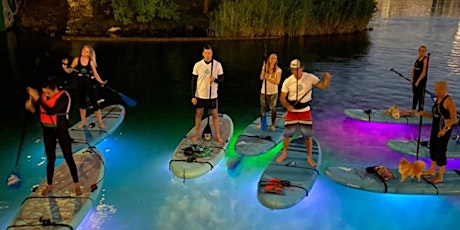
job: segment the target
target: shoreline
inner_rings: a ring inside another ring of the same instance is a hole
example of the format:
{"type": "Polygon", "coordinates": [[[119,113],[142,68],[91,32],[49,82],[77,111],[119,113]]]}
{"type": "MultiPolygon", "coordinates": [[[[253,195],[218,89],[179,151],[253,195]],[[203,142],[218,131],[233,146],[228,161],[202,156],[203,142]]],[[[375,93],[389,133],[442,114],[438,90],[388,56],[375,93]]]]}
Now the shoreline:
{"type": "Polygon", "coordinates": [[[61,36],[61,39],[65,41],[88,41],[111,42],[193,42],[206,41],[229,40],[270,40],[281,39],[284,37],[131,37],[113,36],[109,37],[75,36],[61,36]]]}

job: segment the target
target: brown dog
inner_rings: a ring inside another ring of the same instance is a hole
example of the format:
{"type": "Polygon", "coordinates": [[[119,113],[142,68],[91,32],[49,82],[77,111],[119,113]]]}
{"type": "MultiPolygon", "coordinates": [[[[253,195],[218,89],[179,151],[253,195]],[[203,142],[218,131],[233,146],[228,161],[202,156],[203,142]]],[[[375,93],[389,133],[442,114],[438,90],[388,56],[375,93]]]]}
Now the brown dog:
{"type": "Polygon", "coordinates": [[[424,161],[418,160],[414,162],[410,162],[406,159],[404,157],[399,161],[398,170],[401,175],[401,177],[400,182],[404,182],[405,179],[409,176],[412,178],[416,177],[418,181],[419,182],[420,182],[421,176],[424,169],[426,165],[424,161]]]}

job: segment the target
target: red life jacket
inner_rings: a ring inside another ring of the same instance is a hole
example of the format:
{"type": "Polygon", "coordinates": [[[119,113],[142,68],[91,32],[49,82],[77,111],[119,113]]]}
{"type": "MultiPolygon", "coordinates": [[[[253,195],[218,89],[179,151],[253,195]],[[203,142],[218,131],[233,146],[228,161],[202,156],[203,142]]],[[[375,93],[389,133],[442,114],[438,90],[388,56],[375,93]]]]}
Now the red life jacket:
{"type": "Polygon", "coordinates": [[[68,119],[68,115],[70,108],[70,103],[68,105],[66,110],[65,113],[53,114],[48,114],[44,107],[42,106],[44,105],[49,108],[53,108],[55,106],[56,102],[64,92],[69,97],[69,101],[70,102],[70,98],[69,94],[65,91],[63,90],[64,91],[60,91],[50,98],[48,100],[45,95],[43,93],[40,99],[41,100],[40,109],[40,120],[43,125],[49,127],[57,127],[57,116],[61,115],[66,115],[68,119]]]}

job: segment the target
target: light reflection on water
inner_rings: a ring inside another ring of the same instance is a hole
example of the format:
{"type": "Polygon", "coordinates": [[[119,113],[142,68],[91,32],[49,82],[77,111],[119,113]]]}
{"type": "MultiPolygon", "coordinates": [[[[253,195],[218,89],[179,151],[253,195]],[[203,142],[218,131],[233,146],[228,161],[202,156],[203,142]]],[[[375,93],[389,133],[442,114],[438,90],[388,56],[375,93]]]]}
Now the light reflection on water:
{"type": "MultiPolygon", "coordinates": [[[[259,176],[276,151],[258,157],[244,158],[236,171],[227,171],[224,161],[237,155],[230,146],[226,158],[207,175],[186,181],[173,177],[168,169],[169,156],[179,141],[193,124],[193,110],[189,102],[189,78],[192,64],[200,57],[201,43],[165,43],[117,44],[97,43],[92,44],[96,49],[101,76],[109,78],[111,85],[139,101],[137,108],[128,108],[125,122],[117,133],[97,147],[105,154],[107,168],[101,200],[79,229],[212,229],[253,229],[257,228],[278,229],[384,229],[403,229],[407,226],[419,229],[454,229],[460,214],[460,199],[455,196],[414,196],[371,193],[339,186],[322,174],[305,200],[290,209],[278,211],[269,210],[257,203],[256,188],[259,176]]],[[[390,124],[373,124],[347,119],[343,114],[344,108],[386,108],[394,104],[407,109],[410,105],[410,84],[391,71],[391,67],[410,78],[410,68],[417,54],[418,45],[425,44],[430,52],[429,84],[427,89],[431,91],[436,80],[445,79],[451,83],[450,93],[456,101],[460,101],[460,86],[457,82],[459,70],[458,60],[460,51],[459,19],[452,16],[454,11],[458,14],[459,1],[445,1],[448,7],[437,1],[436,15],[443,13],[443,17],[431,17],[431,1],[379,1],[387,7],[378,20],[372,24],[373,30],[364,35],[335,38],[314,38],[266,41],[270,50],[276,50],[280,55],[280,64],[286,75],[288,62],[293,57],[300,57],[310,71],[317,73],[328,69],[333,75],[330,89],[326,91],[314,90],[314,129],[323,150],[322,168],[331,165],[348,165],[365,166],[379,164],[394,166],[402,155],[388,149],[384,143],[390,138],[415,139],[419,127],[390,124]],[[397,10],[418,5],[419,10],[397,10]]],[[[236,134],[257,116],[259,83],[257,76],[264,51],[263,41],[214,41],[216,57],[223,62],[226,81],[222,88],[221,111],[232,115],[236,134]]],[[[42,142],[34,143],[40,134],[38,127],[32,126],[28,133],[20,164],[24,181],[21,190],[11,190],[2,185],[0,192],[0,222],[5,228],[33,184],[37,184],[45,175],[44,165],[38,165],[42,160],[42,142]]],[[[3,131],[0,174],[6,176],[13,167],[17,151],[19,131],[3,131]]],[[[82,43],[52,41],[50,48],[52,55],[58,50],[65,50],[75,55],[82,43]]],[[[31,62],[19,61],[18,79],[29,79],[33,68],[22,68],[31,62]]],[[[16,119],[6,117],[4,127],[21,127],[16,119]]],[[[448,168],[460,168],[460,160],[448,160],[448,168]]],[[[35,52],[25,53],[20,46],[15,56],[24,57],[35,52]]],[[[12,103],[12,107],[20,111],[23,103],[12,103]]],[[[422,136],[428,136],[429,127],[423,127],[422,136]]],[[[108,94],[110,102],[120,100],[115,96],[108,94]]],[[[34,42],[23,39],[18,44],[34,42]]]]}

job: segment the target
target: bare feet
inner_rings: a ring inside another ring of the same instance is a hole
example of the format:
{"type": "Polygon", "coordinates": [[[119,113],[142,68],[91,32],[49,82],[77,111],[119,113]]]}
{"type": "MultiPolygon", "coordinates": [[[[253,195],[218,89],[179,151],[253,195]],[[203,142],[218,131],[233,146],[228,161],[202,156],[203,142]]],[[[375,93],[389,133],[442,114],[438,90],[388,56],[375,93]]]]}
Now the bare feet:
{"type": "Polygon", "coordinates": [[[281,162],[283,162],[286,158],[287,157],[287,153],[283,151],[281,155],[275,160],[280,163],[281,162]]]}
{"type": "Polygon", "coordinates": [[[218,137],[216,137],[216,142],[218,142],[220,144],[224,144],[224,140],[222,138],[218,137]]]}
{"type": "Polygon", "coordinates": [[[194,143],[196,142],[199,137],[195,136],[191,138],[191,142],[194,143]]]}
{"type": "Polygon", "coordinates": [[[422,174],[422,176],[435,176],[435,172],[431,171],[423,171],[422,174]]]}
{"type": "Polygon", "coordinates": [[[76,184],[75,189],[76,196],[79,196],[83,194],[83,193],[79,185],[77,185],[76,184]]]}
{"type": "Polygon", "coordinates": [[[315,167],[317,166],[315,165],[317,165],[315,161],[309,157],[308,157],[307,161],[310,166],[315,167]]]}
{"type": "Polygon", "coordinates": [[[47,186],[44,190],[43,189],[41,193],[44,197],[45,196],[52,191],[52,185],[47,185],[47,186]]]}
{"type": "Polygon", "coordinates": [[[257,129],[261,129],[261,125],[259,123],[256,127],[257,129]]]}
{"type": "Polygon", "coordinates": [[[85,122],[80,122],[80,124],[76,127],[80,129],[81,129],[85,126],[85,122]]]}
{"type": "Polygon", "coordinates": [[[438,176],[430,180],[431,183],[436,184],[443,182],[443,178],[438,176]]]}
{"type": "Polygon", "coordinates": [[[270,128],[271,131],[275,131],[276,129],[275,125],[271,125],[270,128]]]}

